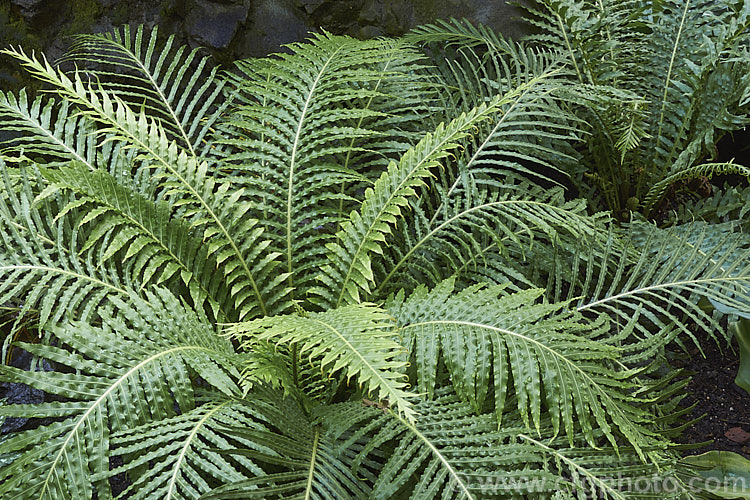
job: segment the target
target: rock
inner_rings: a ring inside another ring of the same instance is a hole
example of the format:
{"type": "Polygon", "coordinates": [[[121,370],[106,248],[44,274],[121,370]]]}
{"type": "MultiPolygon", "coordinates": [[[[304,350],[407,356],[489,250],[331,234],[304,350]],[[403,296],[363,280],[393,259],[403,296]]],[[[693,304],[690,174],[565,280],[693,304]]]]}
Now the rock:
{"type": "Polygon", "coordinates": [[[221,4],[205,0],[195,0],[195,4],[188,14],[186,21],[186,27],[188,35],[200,44],[216,49],[226,49],[230,45],[236,34],[240,25],[246,22],[249,10],[249,2],[244,2],[240,4],[221,4]]]}
{"type": "Polygon", "coordinates": [[[25,17],[32,17],[38,13],[42,6],[45,0],[13,0],[11,3],[19,7],[20,7],[21,14],[25,17]]]}
{"type": "MultiPolygon", "coordinates": [[[[0,385],[0,399],[5,401],[5,404],[37,404],[42,403],[45,399],[44,392],[21,383],[3,382],[0,385]]],[[[20,349],[14,349],[9,365],[13,367],[22,369],[29,370],[32,364],[33,359],[32,355],[27,352],[20,349]]],[[[20,417],[7,417],[3,419],[0,418],[0,435],[9,433],[19,429],[24,426],[29,419],[20,417]]],[[[48,361],[43,360],[40,367],[45,371],[51,371],[52,368],[48,361]]],[[[41,368],[37,365],[37,369],[41,368]]]]}
{"type": "Polygon", "coordinates": [[[307,14],[311,14],[327,0],[297,0],[296,5],[303,8],[307,14]]]}
{"type": "Polygon", "coordinates": [[[251,21],[242,31],[235,49],[237,58],[254,57],[263,56],[283,50],[281,45],[303,40],[307,37],[309,29],[302,14],[290,0],[261,0],[255,3],[250,15],[251,21]]]}

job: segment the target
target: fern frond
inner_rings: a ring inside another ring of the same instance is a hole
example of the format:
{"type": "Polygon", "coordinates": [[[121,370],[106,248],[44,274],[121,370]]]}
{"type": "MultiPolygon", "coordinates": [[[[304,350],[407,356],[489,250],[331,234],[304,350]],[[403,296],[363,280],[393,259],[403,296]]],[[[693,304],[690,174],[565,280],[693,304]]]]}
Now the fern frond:
{"type": "Polygon", "coordinates": [[[217,68],[211,69],[207,57],[198,57],[199,49],[188,50],[183,46],[174,49],[174,34],[162,44],[158,42],[158,28],[154,27],[150,33],[146,33],[141,24],[133,34],[127,25],[115,31],[96,34],[80,34],[75,36],[67,52],[57,63],[63,65],[70,63],[108,93],[116,94],[133,108],[142,108],[151,117],[158,120],[169,138],[187,149],[192,156],[209,156],[211,152],[210,133],[218,117],[232,101],[223,93],[224,81],[216,76],[217,68]]]}
{"type": "Polygon", "coordinates": [[[543,406],[550,412],[552,426],[556,435],[562,430],[572,442],[575,418],[590,445],[595,446],[593,428],[600,428],[613,447],[618,447],[614,429],[623,434],[637,451],[655,446],[658,440],[645,425],[651,419],[638,405],[643,402],[629,394],[630,380],[636,372],[614,368],[622,352],[609,338],[608,322],[602,317],[592,322],[585,321],[582,316],[567,311],[567,303],[546,304],[537,302],[543,291],[533,289],[509,295],[504,295],[502,286],[483,288],[477,285],[455,293],[453,280],[447,280],[429,292],[423,285],[405,299],[403,292],[387,303],[386,308],[398,321],[407,347],[414,353],[419,390],[433,396],[439,359],[444,361],[457,395],[468,401],[477,412],[481,412],[492,386],[496,419],[501,422],[509,392],[515,394],[517,407],[523,424],[540,432],[543,406]]]}
{"type": "Polygon", "coordinates": [[[717,320],[705,311],[703,298],[747,312],[750,308],[746,299],[750,286],[750,243],[746,235],[718,226],[709,227],[695,223],[664,230],[647,223],[632,223],[632,235],[637,244],[635,253],[615,251],[608,252],[602,260],[590,259],[585,272],[586,279],[576,291],[584,297],[577,304],[578,311],[610,314],[621,325],[627,324],[636,314],[642,318],[634,328],[640,338],[650,338],[653,333],[673,326],[700,344],[689,325],[695,325],[707,335],[714,335],[716,331],[722,331],[717,320]]]}
{"type": "Polygon", "coordinates": [[[658,499],[683,498],[687,488],[675,476],[674,466],[675,458],[666,453],[659,456],[662,472],[651,476],[651,466],[643,464],[634,450],[621,447],[618,452],[605,446],[595,450],[584,447],[571,447],[563,440],[549,436],[549,423],[545,422],[545,435],[542,439],[528,436],[517,416],[511,416],[503,427],[498,429],[494,418],[487,414],[476,415],[469,404],[445,390],[440,390],[435,399],[418,403],[417,409],[422,416],[414,425],[391,413],[361,423],[352,435],[373,434],[367,445],[358,456],[359,461],[377,451],[390,450],[373,487],[372,498],[382,499],[406,497],[413,498],[524,498],[545,499],[576,498],[581,494],[610,499],[643,498],[658,499]],[[644,490],[643,484],[635,484],[646,475],[650,476],[656,488],[652,491],[644,490]],[[677,487],[666,492],[658,487],[676,481],[677,487]]]}
{"type": "MultiPolygon", "coordinates": [[[[736,221],[740,224],[744,221],[750,221],[746,216],[750,211],[750,187],[743,188],[726,184],[721,188],[715,189],[712,196],[686,202],[679,209],[675,216],[675,220],[679,223],[686,223],[701,220],[707,222],[716,223],[736,221]]],[[[750,231],[750,226],[745,222],[744,228],[750,231]]]]}
{"type": "Polygon", "coordinates": [[[395,359],[403,348],[395,339],[397,334],[391,317],[384,311],[370,304],[359,304],[317,313],[268,317],[245,323],[238,323],[228,328],[228,333],[237,339],[244,349],[252,350],[258,341],[270,341],[280,344],[300,346],[298,352],[300,356],[307,353],[311,359],[320,358],[321,368],[332,374],[344,370],[348,380],[354,378],[359,386],[364,386],[365,392],[374,394],[379,400],[386,400],[409,420],[415,418],[409,399],[412,395],[404,390],[406,384],[400,372],[405,363],[395,359]]]}
{"type": "MultiPolygon", "coordinates": [[[[80,164],[53,170],[46,168],[41,170],[43,174],[57,189],[74,191],[78,196],[72,204],[88,212],[78,223],[79,228],[84,225],[90,228],[82,252],[106,240],[100,259],[101,264],[117,256],[131,276],[131,280],[145,287],[150,283],[158,285],[178,278],[178,283],[186,287],[195,307],[209,306],[214,316],[225,320],[232,315],[231,301],[227,300],[228,292],[214,277],[217,263],[207,258],[207,249],[202,240],[196,237],[189,225],[178,219],[172,219],[169,207],[164,203],[154,203],[116,182],[113,177],[101,171],[91,172],[80,164]]],[[[67,208],[63,207],[61,214],[66,212],[67,208]]]]}
{"type": "Polygon", "coordinates": [[[243,456],[228,456],[224,451],[236,446],[234,437],[225,430],[228,425],[241,427],[247,430],[263,429],[263,422],[256,417],[256,412],[246,402],[227,399],[213,398],[209,402],[175,416],[137,427],[113,433],[110,437],[111,456],[124,458],[124,465],[112,468],[107,472],[93,477],[94,481],[124,473],[137,472],[139,468],[148,467],[146,473],[138,475],[138,479],[120,493],[119,498],[155,498],[168,499],[197,498],[210,493],[219,484],[233,484],[251,476],[260,476],[264,474],[263,470],[251,460],[243,456]]]}
{"type": "Polygon", "coordinates": [[[450,269],[452,273],[470,266],[483,263],[490,253],[507,253],[508,247],[512,247],[514,255],[524,255],[535,246],[543,246],[537,252],[553,251],[563,232],[583,240],[602,238],[602,229],[599,225],[600,216],[587,216],[585,203],[580,200],[563,202],[560,190],[542,190],[526,185],[515,186],[508,183],[501,192],[462,188],[448,196],[439,198],[440,204],[437,208],[423,207],[420,200],[409,204],[413,215],[408,224],[401,224],[393,235],[398,244],[384,248],[383,256],[375,264],[377,289],[373,293],[373,297],[383,297],[401,287],[411,289],[418,283],[435,284],[441,280],[442,270],[450,269]]]}
{"type": "Polygon", "coordinates": [[[187,412],[195,406],[191,378],[191,369],[212,386],[230,396],[239,392],[232,378],[236,373],[224,358],[233,351],[229,342],[217,336],[212,326],[186,308],[166,290],[157,289],[143,300],[131,295],[127,302],[112,297],[110,307],[100,308],[101,326],[77,323],[50,328],[47,333],[72,350],[49,345],[19,344],[28,352],[70,368],[70,372],[30,372],[6,366],[0,366],[4,379],[30,386],[61,397],[63,401],[29,405],[0,405],[0,415],[61,418],[56,422],[20,433],[0,444],[0,454],[19,453],[12,463],[0,470],[0,491],[4,498],[61,497],[91,498],[93,488],[105,497],[110,496],[108,482],[99,480],[92,483],[88,471],[100,478],[108,469],[110,434],[173,416],[176,411],[187,412]]]}
{"type": "Polygon", "coordinates": [[[441,124],[434,133],[429,134],[403,156],[397,165],[393,161],[372,188],[368,188],[360,210],[352,212],[349,220],[343,224],[336,242],[327,245],[330,264],[325,267],[321,276],[324,286],[314,290],[327,304],[342,305],[359,302],[361,292],[369,293],[373,278],[371,266],[371,254],[383,252],[381,246],[408,202],[408,198],[416,195],[415,189],[424,186],[424,179],[431,175],[430,170],[438,165],[440,160],[448,156],[449,152],[459,146],[459,141],[469,134],[471,127],[491,114],[500,98],[493,101],[457,118],[447,125],[441,124]]]}
{"type": "Polygon", "coordinates": [[[81,107],[81,113],[100,123],[99,134],[107,134],[107,140],[119,139],[129,148],[135,148],[160,184],[168,201],[185,211],[185,218],[191,225],[203,228],[203,237],[208,240],[208,255],[224,263],[228,271],[225,278],[226,284],[232,291],[232,298],[240,319],[265,314],[286,298],[286,291],[277,292],[276,286],[283,278],[269,278],[278,254],[264,251],[267,243],[260,239],[263,229],[256,227],[258,221],[246,216],[251,209],[249,202],[238,203],[243,191],[231,190],[229,184],[216,179],[214,171],[209,171],[207,161],[191,156],[171,142],[159,124],[144,113],[135,114],[123,100],[91,87],[86,87],[77,72],[70,80],[64,73],[53,68],[48,63],[26,55],[23,51],[11,52],[37,77],[55,86],[58,93],[81,107]]]}
{"type": "Polygon", "coordinates": [[[134,284],[118,273],[113,263],[97,263],[97,254],[94,250],[82,251],[78,229],[70,226],[66,219],[57,219],[58,207],[72,201],[64,197],[54,204],[51,199],[35,204],[35,197],[43,188],[38,177],[33,176],[24,168],[13,171],[0,160],[0,172],[3,190],[0,196],[0,303],[18,308],[17,322],[23,321],[25,313],[33,311],[38,314],[38,324],[56,323],[68,316],[81,320],[93,319],[97,307],[110,295],[125,296],[134,288],[134,284]]]}
{"type": "Polygon", "coordinates": [[[21,154],[34,159],[40,154],[48,161],[66,163],[72,160],[78,161],[88,166],[91,170],[98,168],[98,157],[100,153],[96,150],[95,131],[94,124],[84,116],[76,114],[76,110],[64,101],[57,103],[53,98],[45,99],[39,96],[30,102],[25,89],[20,91],[17,96],[11,93],[0,93],[0,114],[5,130],[11,132],[8,138],[0,142],[0,153],[8,160],[21,154]]]}
{"type": "Polygon", "coordinates": [[[281,254],[289,288],[301,290],[294,296],[304,298],[305,289],[315,284],[319,268],[326,263],[324,243],[333,239],[333,229],[341,220],[342,208],[354,205],[351,188],[366,183],[365,170],[382,171],[388,160],[407,149],[416,134],[408,131],[420,117],[418,113],[429,105],[429,90],[422,81],[418,64],[413,77],[406,70],[407,66],[421,57],[407,45],[375,40],[364,42],[325,34],[316,36],[310,42],[288,46],[292,53],[258,61],[239,61],[238,68],[243,73],[237,96],[241,103],[228,123],[231,127],[229,137],[223,142],[237,151],[226,158],[244,173],[245,196],[252,201],[271,242],[270,249],[281,254]],[[404,127],[407,133],[396,139],[393,127],[404,127]],[[424,101],[411,109],[420,97],[424,101]]]}
{"type": "Polygon", "coordinates": [[[703,177],[710,179],[715,175],[729,175],[733,174],[742,175],[750,180],[750,168],[731,162],[724,163],[711,163],[703,164],[683,169],[665,177],[660,181],[651,186],[643,200],[643,213],[648,215],[652,213],[655,208],[657,203],[661,200],[671,185],[678,182],[703,177]]]}
{"type": "Polygon", "coordinates": [[[230,457],[247,457],[268,468],[268,473],[240,481],[217,488],[203,498],[212,500],[235,498],[252,499],[321,498],[354,499],[371,497],[370,486],[374,475],[368,468],[374,465],[373,461],[360,467],[357,476],[353,470],[353,463],[357,453],[365,444],[360,436],[343,443],[340,438],[341,428],[346,429],[372,415],[371,411],[356,403],[345,403],[316,408],[311,415],[307,414],[292,400],[256,393],[254,399],[245,403],[252,412],[262,418],[265,428],[241,427],[235,424],[226,424],[225,431],[240,441],[242,447],[230,448],[223,452],[230,457]]]}

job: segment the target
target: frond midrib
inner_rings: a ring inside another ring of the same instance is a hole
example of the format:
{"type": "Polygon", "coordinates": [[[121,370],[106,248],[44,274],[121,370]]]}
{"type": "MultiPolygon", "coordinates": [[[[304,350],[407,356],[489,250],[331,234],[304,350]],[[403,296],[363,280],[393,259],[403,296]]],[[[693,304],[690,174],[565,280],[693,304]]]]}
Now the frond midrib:
{"type": "Polygon", "coordinates": [[[332,53],[329,56],[319,71],[310,87],[300,114],[293,142],[289,167],[286,210],[286,245],[288,281],[290,288],[294,287],[293,262],[292,228],[293,224],[292,215],[292,208],[294,193],[294,179],[297,157],[297,150],[302,132],[302,128],[306,118],[307,112],[320,80],[335,56],[346,46],[342,44],[332,53]]]}
{"type": "MultiPolygon", "coordinates": [[[[77,160],[86,165],[89,169],[93,171],[97,169],[94,165],[92,165],[84,158],[79,155],[78,152],[71,148],[64,142],[55,136],[51,131],[44,127],[39,127],[39,124],[32,120],[30,116],[25,113],[20,113],[19,110],[6,105],[4,107],[12,112],[34,127],[35,130],[42,133],[56,144],[60,146],[77,160]]],[[[0,101],[1,106],[4,101],[0,101]]]]}
{"type": "Polygon", "coordinates": [[[91,404],[89,408],[78,418],[76,423],[68,432],[68,436],[59,447],[59,451],[55,455],[48,472],[43,482],[43,486],[38,498],[43,500],[57,463],[65,453],[66,448],[71,439],[77,434],[79,429],[83,426],[91,413],[102,404],[113,391],[123,383],[132,375],[148,364],[164,356],[182,351],[197,350],[209,350],[201,346],[177,346],[157,353],[143,360],[131,368],[116,380],[95,400],[91,404]]]}
{"type": "Polygon", "coordinates": [[[456,470],[453,467],[448,460],[432,442],[423,434],[418,430],[414,424],[404,419],[397,413],[389,409],[388,413],[394,417],[430,449],[431,453],[441,462],[452,478],[460,487],[464,497],[470,500],[474,500],[475,498],[469,490],[467,485],[456,470]]]}
{"type": "Polygon", "coordinates": [[[111,284],[87,275],[73,272],[65,269],[52,267],[27,264],[16,264],[8,266],[0,266],[0,271],[27,270],[32,270],[55,273],[69,276],[82,281],[89,281],[123,295],[128,295],[128,291],[111,284]]]}
{"type": "Polygon", "coordinates": [[[379,293],[390,280],[398,269],[402,266],[415,251],[435,234],[451,224],[456,220],[461,218],[475,211],[508,204],[524,204],[529,205],[550,207],[551,205],[541,202],[530,200],[503,200],[501,201],[486,203],[469,208],[447,219],[433,229],[417,242],[412,247],[396,264],[392,266],[391,270],[378,287],[373,295],[377,297],[379,293]]]}
{"type": "Polygon", "coordinates": [[[186,456],[188,450],[199,430],[211,416],[232,403],[231,401],[225,401],[209,411],[197,422],[196,422],[188,436],[186,437],[185,442],[178,455],[173,467],[174,469],[169,481],[165,499],[171,500],[173,493],[176,493],[176,483],[180,468],[186,456]]]}
{"type": "Polygon", "coordinates": [[[168,111],[173,122],[177,127],[190,152],[190,155],[197,158],[197,156],[187,134],[167,98],[162,91],[160,86],[151,73],[143,64],[141,60],[127,47],[123,44],[120,44],[106,37],[101,37],[100,41],[114,46],[121,50],[131,57],[132,61],[134,61],[147,78],[152,87],[156,90],[161,101],[168,111]]]}

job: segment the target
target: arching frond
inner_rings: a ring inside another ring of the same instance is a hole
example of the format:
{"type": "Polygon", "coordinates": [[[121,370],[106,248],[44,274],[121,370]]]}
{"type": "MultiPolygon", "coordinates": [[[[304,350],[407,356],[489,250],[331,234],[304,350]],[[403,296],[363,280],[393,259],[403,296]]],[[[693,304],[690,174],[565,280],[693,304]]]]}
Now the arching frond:
{"type": "Polygon", "coordinates": [[[164,203],[154,203],[116,182],[112,176],[100,171],[91,172],[80,164],[53,170],[45,168],[42,173],[57,189],[74,191],[78,197],[70,203],[86,213],[77,223],[90,229],[81,252],[103,243],[100,262],[104,263],[117,257],[130,274],[132,280],[138,282],[143,287],[150,283],[159,284],[176,280],[187,289],[195,307],[210,306],[213,315],[224,320],[231,317],[232,303],[228,298],[228,292],[216,278],[215,268],[220,264],[207,257],[208,248],[187,223],[179,219],[172,219],[169,207],[164,203]]]}
{"type": "Polygon", "coordinates": [[[667,453],[661,457],[662,471],[652,475],[649,467],[642,464],[634,451],[622,447],[618,453],[611,448],[603,447],[596,450],[583,447],[570,447],[564,440],[546,435],[542,438],[530,436],[517,418],[511,418],[498,430],[494,418],[487,414],[477,415],[466,402],[447,391],[441,389],[434,400],[421,402],[416,408],[422,416],[415,425],[391,413],[381,415],[354,432],[354,437],[364,432],[375,434],[357,458],[361,459],[376,450],[391,446],[393,451],[385,462],[373,487],[372,498],[383,499],[404,497],[415,498],[449,498],[466,499],[491,498],[525,498],[544,499],[577,498],[581,493],[607,499],[646,498],[653,499],[684,498],[689,489],[676,474],[675,459],[667,453]],[[648,475],[653,484],[643,485],[644,474],[648,475]]]}
{"type": "Polygon", "coordinates": [[[202,498],[216,488],[216,484],[234,484],[244,480],[249,476],[264,476],[264,471],[249,458],[237,455],[229,457],[223,450],[231,449],[235,444],[234,436],[227,432],[227,426],[241,427],[248,432],[265,429],[256,412],[247,402],[228,399],[214,398],[204,404],[169,418],[112,434],[110,438],[111,456],[123,457],[124,466],[113,468],[95,479],[101,479],[129,472],[148,466],[147,471],[119,494],[118,498],[160,498],[165,499],[202,498]]]}
{"type": "Polygon", "coordinates": [[[208,384],[230,396],[239,392],[232,378],[233,368],[223,360],[232,350],[229,342],[217,336],[211,325],[184,307],[168,291],[157,289],[143,300],[131,295],[127,302],[112,297],[110,305],[99,310],[102,326],[76,323],[51,328],[47,333],[72,350],[50,345],[21,344],[26,351],[77,371],[30,372],[7,366],[0,366],[0,372],[6,380],[26,384],[63,399],[35,405],[0,405],[0,413],[6,416],[49,417],[60,420],[19,434],[0,444],[0,454],[19,453],[11,463],[0,470],[0,491],[4,498],[61,497],[91,498],[94,488],[105,497],[109,496],[107,482],[100,479],[109,469],[108,459],[111,433],[136,427],[153,420],[160,420],[193,409],[195,405],[190,377],[192,369],[208,384]],[[89,473],[99,478],[93,481],[89,473]]]}
{"type": "MultiPolygon", "coordinates": [[[[62,198],[53,203],[50,198],[35,204],[35,197],[44,187],[24,168],[12,170],[0,160],[0,173],[2,177],[0,200],[0,303],[18,308],[17,321],[22,321],[26,313],[33,312],[38,314],[38,324],[55,323],[69,317],[81,320],[89,320],[94,317],[97,307],[110,296],[126,296],[135,285],[117,272],[113,262],[99,262],[96,249],[83,250],[78,229],[70,225],[66,219],[57,217],[59,208],[72,200],[62,198]]],[[[77,214],[77,207],[71,205],[69,212],[77,214]]]]}
{"type": "Polygon", "coordinates": [[[410,210],[413,215],[408,224],[402,224],[394,234],[395,243],[384,250],[383,257],[374,263],[377,287],[373,293],[375,297],[382,297],[401,288],[411,289],[419,283],[434,284],[458,271],[464,274],[477,265],[482,266],[497,253],[507,255],[510,248],[514,257],[525,256],[527,252],[539,253],[552,252],[564,234],[583,240],[600,240],[607,235],[600,223],[602,217],[586,215],[586,205],[580,200],[565,203],[559,190],[543,190],[527,185],[515,185],[507,183],[502,191],[482,189],[460,189],[450,196],[439,198],[440,204],[437,208],[423,206],[420,200],[410,203],[410,210]]]}
{"type": "Polygon", "coordinates": [[[230,424],[226,426],[227,432],[239,441],[244,446],[226,450],[228,457],[246,456],[276,472],[272,472],[217,488],[203,498],[212,500],[235,498],[264,500],[294,498],[324,499],[328,498],[349,499],[370,498],[374,461],[365,462],[355,474],[353,466],[357,453],[366,444],[361,436],[355,436],[342,444],[341,433],[353,425],[371,416],[372,412],[358,403],[340,404],[317,408],[312,415],[307,415],[290,399],[271,398],[255,393],[256,399],[247,405],[264,420],[265,428],[242,427],[230,424]]]}
{"type": "Polygon", "coordinates": [[[215,171],[209,171],[207,161],[190,155],[169,140],[163,128],[144,113],[137,114],[122,100],[95,87],[85,86],[79,73],[75,73],[72,80],[61,71],[54,69],[46,62],[19,51],[12,53],[37,77],[55,86],[57,92],[66,99],[79,105],[82,112],[100,125],[98,133],[107,135],[109,140],[117,139],[136,150],[159,182],[169,203],[180,208],[190,225],[203,228],[203,237],[210,240],[207,254],[224,263],[231,270],[225,277],[226,284],[232,291],[235,308],[241,318],[263,314],[285,297],[285,293],[276,291],[275,287],[282,278],[264,280],[275,266],[276,254],[264,252],[266,244],[260,238],[263,228],[255,228],[257,220],[246,217],[251,208],[249,203],[238,203],[243,191],[231,190],[228,183],[215,180],[215,171]]]}
{"type": "Polygon", "coordinates": [[[46,99],[38,97],[30,102],[27,93],[24,88],[16,95],[9,93],[0,93],[0,116],[8,130],[12,130],[8,137],[0,142],[0,152],[8,161],[11,156],[16,157],[22,154],[33,159],[40,155],[45,159],[65,163],[75,160],[87,165],[92,170],[98,167],[99,162],[97,157],[100,153],[96,148],[95,125],[83,115],[77,115],[67,102],[63,101],[58,104],[53,98],[46,99]]]}
{"type": "Polygon", "coordinates": [[[698,178],[703,178],[710,179],[715,175],[727,175],[738,174],[750,178],[750,168],[730,162],[726,163],[711,163],[698,165],[680,170],[673,174],[669,175],[655,184],[650,188],[643,201],[643,205],[644,213],[651,214],[656,207],[655,205],[661,200],[669,187],[673,184],[682,181],[698,178]]]}
{"type": "Polygon", "coordinates": [[[148,34],[142,25],[137,28],[134,34],[127,25],[120,29],[105,33],[75,35],[67,53],[57,62],[64,66],[68,63],[73,63],[78,71],[109,93],[116,94],[134,109],[142,108],[152,118],[158,120],[170,141],[174,140],[193,156],[209,156],[211,152],[211,130],[219,116],[232,101],[223,94],[224,80],[216,77],[217,69],[211,67],[207,57],[199,57],[200,49],[187,50],[184,46],[174,47],[174,34],[163,43],[159,43],[157,26],[148,34]]]}
{"type": "Polygon", "coordinates": [[[429,104],[429,91],[419,75],[419,65],[414,68],[414,75],[406,72],[406,66],[422,57],[407,45],[378,40],[363,42],[346,37],[317,35],[310,42],[288,46],[292,53],[257,61],[240,61],[237,66],[242,73],[238,98],[242,102],[229,121],[231,136],[223,142],[236,150],[227,160],[245,172],[246,197],[250,198],[271,242],[270,249],[281,254],[289,288],[304,290],[315,284],[318,269],[326,263],[325,243],[333,238],[333,228],[341,221],[342,207],[351,207],[353,190],[364,182],[366,170],[382,171],[390,158],[406,150],[417,137],[409,132],[429,104]]]}
{"type": "Polygon", "coordinates": [[[610,338],[608,323],[603,317],[591,323],[568,309],[566,303],[547,304],[537,302],[543,291],[532,289],[506,296],[501,286],[486,288],[475,286],[455,293],[453,280],[447,280],[429,292],[423,285],[406,299],[402,293],[387,303],[386,308],[396,318],[404,337],[404,344],[414,354],[419,391],[434,395],[439,360],[444,361],[457,395],[469,402],[477,412],[481,412],[487,401],[494,400],[495,416],[501,423],[509,393],[515,394],[517,407],[523,424],[540,432],[543,406],[549,412],[555,435],[562,431],[572,442],[576,420],[589,444],[595,447],[593,429],[601,429],[613,447],[618,446],[614,432],[621,432],[639,452],[657,445],[658,441],[646,425],[651,419],[639,406],[642,401],[630,395],[631,379],[637,371],[619,370],[615,364],[623,353],[610,338]]]}
{"type": "Polygon", "coordinates": [[[721,330],[716,319],[705,310],[711,306],[705,301],[714,301],[746,312],[750,311],[747,296],[750,285],[750,242],[746,235],[732,231],[730,225],[723,230],[718,226],[709,227],[696,223],[663,230],[649,224],[634,223],[632,229],[637,246],[634,255],[631,248],[625,252],[609,251],[602,260],[590,259],[585,271],[585,281],[571,289],[571,294],[581,294],[583,298],[578,300],[577,309],[582,312],[608,313],[622,325],[629,322],[635,314],[643,318],[635,327],[640,338],[649,338],[654,330],[659,330],[674,326],[700,344],[688,325],[697,325],[704,334],[712,335],[721,330]]]}

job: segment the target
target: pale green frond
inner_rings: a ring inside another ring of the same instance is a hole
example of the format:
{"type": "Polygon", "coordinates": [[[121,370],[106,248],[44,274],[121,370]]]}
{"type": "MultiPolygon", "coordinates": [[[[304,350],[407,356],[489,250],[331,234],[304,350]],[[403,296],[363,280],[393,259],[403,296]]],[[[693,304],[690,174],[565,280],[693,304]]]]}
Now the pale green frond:
{"type": "Polygon", "coordinates": [[[229,343],[217,336],[212,326],[186,308],[166,290],[157,289],[143,300],[131,295],[127,303],[114,298],[111,306],[100,309],[101,326],[77,323],[52,327],[47,332],[69,349],[47,345],[19,344],[22,348],[59,366],[70,367],[72,371],[31,372],[0,365],[0,372],[5,380],[25,384],[62,398],[61,402],[44,403],[40,405],[0,405],[0,413],[5,415],[62,418],[56,422],[17,434],[0,445],[0,454],[21,452],[10,464],[0,470],[0,494],[5,498],[91,498],[94,489],[107,498],[110,486],[100,478],[109,468],[108,461],[111,433],[136,427],[151,421],[172,417],[177,412],[188,412],[195,407],[191,375],[193,370],[208,384],[229,395],[238,394],[232,364],[222,365],[232,349],[229,343]]]}
{"type": "MultiPolygon", "coordinates": [[[[38,203],[33,199],[44,187],[38,176],[34,176],[27,169],[12,170],[0,160],[0,169],[2,192],[0,196],[0,304],[18,309],[17,322],[23,321],[26,314],[34,313],[37,324],[55,323],[69,317],[81,320],[89,320],[96,316],[96,308],[110,296],[125,296],[136,287],[127,277],[118,273],[114,262],[100,263],[95,250],[83,251],[78,228],[71,226],[65,218],[57,218],[60,209],[73,201],[69,198],[61,197],[54,201],[50,198],[38,203]]],[[[68,206],[68,213],[83,217],[75,206],[68,206]]]]}
{"type": "MultiPolygon", "coordinates": [[[[471,145],[464,154],[459,156],[457,168],[464,176],[469,172],[477,176],[477,183],[484,179],[494,179],[510,172],[524,175],[531,180],[557,184],[568,175],[566,171],[575,165],[577,153],[570,146],[580,140],[581,123],[577,117],[566,109],[571,76],[564,65],[564,59],[557,53],[504,40],[487,28],[454,22],[420,28],[407,38],[423,43],[428,41],[427,51],[436,67],[448,116],[456,110],[467,111],[499,95],[505,95],[494,118],[478,125],[479,133],[472,135],[471,145]]],[[[448,189],[449,196],[456,188],[459,181],[455,179],[448,189]]]]}
{"type": "Polygon", "coordinates": [[[398,333],[394,327],[393,319],[383,310],[369,304],[358,304],[318,313],[308,313],[300,315],[281,315],[233,325],[228,329],[228,333],[238,340],[243,349],[252,350],[258,341],[268,341],[289,346],[299,345],[298,356],[318,360],[322,369],[331,375],[343,370],[348,380],[354,379],[359,387],[379,400],[386,400],[409,420],[416,418],[409,399],[412,395],[405,390],[407,384],[400,372],[405,363],[396,359],[403,348],[396,340],[398,333]]]}
{"type": "MultiPolygon", "coordinates": [[[[24,88],[17,95],[0,92],[0,117],[3,121],[3,128],[9,133],[7,138],[0,140],[0,153],[8,160],[12,157],[17,158],[22,154],[28,158],[36,159],[41,155],[44,159],[65,163],[75,160],[87,165],[89,169],[97,169],[100,162],[98,157],[101,153],[96,148],[95,125],[83,115],[77,115],[67,102],[63,101],[58,104],[53,98],[46,99],[40,96],[30,101],[27,93],[24,88]]],[[[116,158],[106,158],[114,162],[116,158]]]]}
{"type": "Polygon", "coordinates": [[[645,498],[654,499],[683,498],[687,488],[676,478],[673,455],[666,453],[659,456],[662,472],[653,474],[652,466],[644,464],[633,450],[622,446],[618,451],[606,446],[596,449],[578,446],[572,447],[563,439],[551,437],[549,423],[545,421],[543,438],[529,436],[516,416],[509,415],[507,424],[498,429],[494,418],[488,414],[477,415],[468,403],[445,390],[440,390],[435,399],[421,402],[416,406],[422,417],[414,425],[390,412],[362,423],[352,435],[373,434],[358,458],[363,459],[375,451],[391,450],[373,487],[372,499],[403,498],[451,498],[463,499],[496,498],[502,499],[519,498],[548,499],[577,498],[584,492],[592,497],[610,499],[645,498]],[[654,492],[636,482],[645,476],[653,480],[654,492]],[[677,489],[666,491],[658,487],[677,481],[677,489]]]}
{"type": "Polygon", "coordinates": [[[401,288],[411,289],[419,283],[432,284],[474,265],[482,265],[495,254],[507,255],[510,247],[515,258],[520,255],[523,261],[526,254],[553,252],[564,234],[582,240],[601,240],[605,234],[601,216],[586,215],[586,207],[582,200],[564,201],[559,190],[544,190],[528,185],[514,185],[508,182],[502,191],[483,189],[459,189],[453,195],[439,198],[440,205],[436,208],[424,207],[421,199],[410,204],[411,220],[399,226],[393,239],[399,243],[384,249],[383,257],[374,263],[377,287],[372,295],[382,297],[401,288]],[[447,269],[448,275],[442,276],[447,269]]]}
{"type": "Polygon", "coordinates": [[[33,75],[55,87],[58,94],[82,107],[81,112],[101,125],[97,133],[107,136],[106,142],[115,138],[137,151],[159,183],[168,202],[179,207],[186,212],[185,218],[191,225],[201,227],[204,239],[209,239],[208,255],[225,262],[232,272],[225,276],[226,285],[230,288],[240,319],[266,314],[272,306],[284,300],[286,294],[274,290],[280,279],[266,279],[275,266],[277,254],[265,251],[266,243],[260,239],[263,229],[256,226],[258,221],[247,216],[251,208],[249,202],[239,203],[243,191],[231,190],[229,184],[216,179],[215,172],[209,169],[207,160],[195,158],[169,140],[166,133],[159,123],[142,112],[136,113],[121,99],[98,88],[84,85],[80,73],[75,73],[72,80],[62,72],[51,67],[48,63],[26,55],[23,51],[11,51],[33,75]]]}

